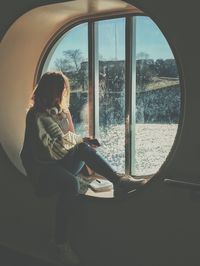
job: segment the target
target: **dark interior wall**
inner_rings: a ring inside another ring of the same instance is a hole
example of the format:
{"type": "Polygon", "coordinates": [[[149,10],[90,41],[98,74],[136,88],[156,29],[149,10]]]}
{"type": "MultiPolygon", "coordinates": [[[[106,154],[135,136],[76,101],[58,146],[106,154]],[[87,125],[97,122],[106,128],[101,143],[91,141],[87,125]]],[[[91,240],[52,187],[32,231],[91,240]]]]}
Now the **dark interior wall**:
{"type": "MultiPolygon", "coordinates": [[[[153,18],[167,37],[174,51],[182,73],[182,90],[184,109],[182,113],[180,132],[181,138],[176,143],[176,149],[168,164],[143,190],[136,193],[126,200],[118,201],[103,199],[83,199],[80,208],[80,214],[72,227],[73,242],[82,257],[93,264],[108,265],[167,266],[189,265],[196,266],[200,264],[199,248],[200,234],[199,224],[200,220],[199,207],[200,200],[192,201],[189,193],[185,190],[168,188],[162,181],[162,177],[184,177],[188,179],[195,177],[200,177],[200,148],[199,101],[200,97],[199,82],[199,42],[197,30],[199,19],[197,1],[188,1],[170,0],[166,1],[156,0],[143,0],[137,1],[128,1],[140,8],[153,18]]],[[[20,248],[29,253],[36,245],[42,248],[45,242],[41,235],[49,235],[52,225],[55,200],[51,198],[45,199],[37,199],[32,188],[23,177],[8,161],[3,151],[1,151],[0,160],[0,196],[1,212],[0,227],[1,237],[0,241],[8,245],[20,248]]],[[[0,18],[2,27],[1,34],[15,16],[15,7],[10,9],[13,3],[6,2],[6,6],[0,18]]],[[[43,3],[43,1],[20,1],[15,2],[17,15],[30,3],[43,3]]]]}

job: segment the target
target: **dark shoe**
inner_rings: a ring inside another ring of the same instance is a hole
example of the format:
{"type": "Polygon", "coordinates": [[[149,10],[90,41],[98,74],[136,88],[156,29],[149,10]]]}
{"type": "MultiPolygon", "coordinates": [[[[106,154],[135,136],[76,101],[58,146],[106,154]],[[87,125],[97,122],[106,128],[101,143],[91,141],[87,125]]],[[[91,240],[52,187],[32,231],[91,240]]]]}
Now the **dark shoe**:
{"type": "Polygon", "coordinates": [[[119,175],[119,181],[115,184],[114,185],[114,197],[119,197],[124,196],[134,191],[139,187],[140,187],[146,183],[146,180],[143,178],[134,178],[128,175],[119,175]]]}

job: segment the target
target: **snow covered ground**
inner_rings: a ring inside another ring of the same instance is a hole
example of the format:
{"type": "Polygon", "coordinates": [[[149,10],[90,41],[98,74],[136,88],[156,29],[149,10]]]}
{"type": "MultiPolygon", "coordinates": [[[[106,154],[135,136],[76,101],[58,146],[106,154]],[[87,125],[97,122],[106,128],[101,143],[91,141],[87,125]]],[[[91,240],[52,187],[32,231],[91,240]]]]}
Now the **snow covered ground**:
{"type": "MultiPolygon", "coordinates": [[[[178,124],[136,124],[135,155],[135,175],[145,175],[152,174],[158,171],[161,166],[164,162],[172,147],[176,135],[178,124]]],[[[124,172],[125,166],[125,130],[124,125],[112,125],[105,128],[100,128],[100,134],[99,139],[102,145],[98,150],[111,164],[116,170],[120,172],[124,172]]]]}

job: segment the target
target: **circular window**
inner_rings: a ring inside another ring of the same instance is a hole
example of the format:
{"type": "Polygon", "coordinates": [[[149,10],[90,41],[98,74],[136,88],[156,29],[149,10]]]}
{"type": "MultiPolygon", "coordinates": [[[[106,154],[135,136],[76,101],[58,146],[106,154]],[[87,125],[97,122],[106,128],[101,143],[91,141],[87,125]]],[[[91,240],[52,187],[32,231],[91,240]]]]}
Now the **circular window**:
{"type": "Polygon", "coordinates": [[[180,113],[181,96],[179,76],[176,62],[168,43],[160,30],[149,17],[133,15],[131,19],[127,17],[114,18],[92,22],[95,34],[90,36],[90,23],[83,23],[64,33],[53,45],[47,56],[42,72],[60,70],[69,77],[71,86],[71,93],[70,108],[76,132],[84,136],[95,135],[99,140],[102,146],[98,149],[112,166],[119,172],[128,173],[134,176],[149,175],[155,174],[165,161],[172,147],[177,131],[180,113]],[[130,36],[126,36],[126,26],[130,27],[131,32],[130,36]]]}

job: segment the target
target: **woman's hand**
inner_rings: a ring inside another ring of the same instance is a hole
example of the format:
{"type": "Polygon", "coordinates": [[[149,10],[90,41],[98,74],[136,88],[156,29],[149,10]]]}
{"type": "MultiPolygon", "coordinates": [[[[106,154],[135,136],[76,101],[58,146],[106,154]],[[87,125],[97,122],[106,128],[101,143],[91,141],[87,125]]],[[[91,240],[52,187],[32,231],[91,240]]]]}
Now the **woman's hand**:
{"type": "Polygon", "coordinates": [[[89,137],[84,137],[83,140],[84,142],[88,143],[91,147],[96,148],[100,146],[100,144],[97,139],[96,139],[89,137]]]}
{"type": "Polygon", "coordinates": [[[90,144],[90,140],[93,138],[90,137],[83,137],[83,141],[89,144],[90,144]]]}

